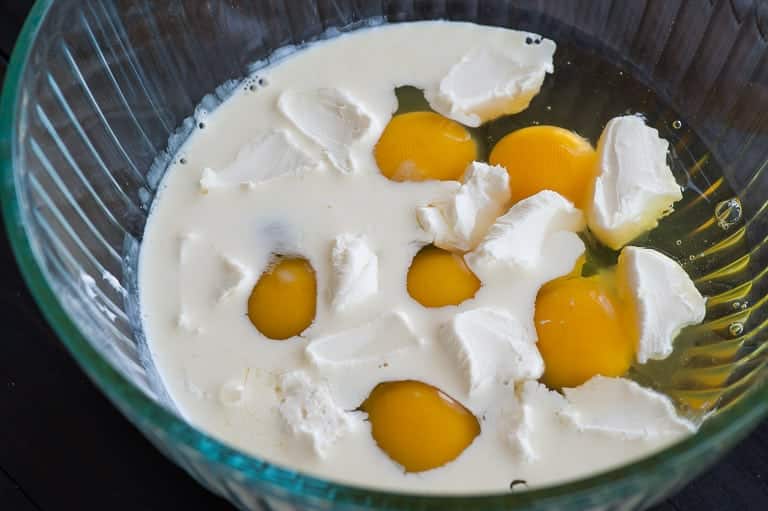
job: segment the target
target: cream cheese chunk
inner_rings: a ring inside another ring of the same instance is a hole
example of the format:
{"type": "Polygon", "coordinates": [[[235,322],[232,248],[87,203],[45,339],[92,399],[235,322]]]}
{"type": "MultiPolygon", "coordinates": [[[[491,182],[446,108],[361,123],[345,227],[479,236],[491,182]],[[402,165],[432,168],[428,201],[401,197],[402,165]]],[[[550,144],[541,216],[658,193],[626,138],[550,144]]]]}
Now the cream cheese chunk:
{"type": "Polygon", "coordinates": [[[538,455],[535,448],[532,443],[532,437],[534,433],[533,415],[533,411],[530,403],[524,402],[511,395],[501,409],[501,427],[499,430],[515,456],[528,463],[532,462],[538,459],[538,455]]]}
{"type": "Polygon", "coordinates": [[[243,185],[252,186],[278,177],[290,175],[300,175],[308,171],[319,169],[318,163],[312,161],[304,151],[299,148],[288,132],[282,130],[269,132],[259,137],[254,141],[240,149],[235,158],[230,164],[218,171],[207,167],[203,169],[199,183],[201,193],[205,194],[214,189],[243,185]]]}
{"type": "MultiPolygon", "coordinates": [[[[212,278],[199,282],[195,277],[200,266],[213,267],[220,266],[220,259],[207,241],[198,232],[186,232],[177,237],[177,267],[180,278],[177,284],[177,302],[176,327],[185,332],[199,335],[205,331],[203,317],[205,312],[213,307],[214,303],[211,298],[223,295],[220,283],[212,278]],[[216,291],[201,294],[200,289],[208,290],[212,288],[216,291]]],[[[212,277],[209,273],[208,277],[212,277]]]]}
{"type": "Polygon", "coordinates": [[[507,213],[497,219],[476,249],[465,256],[465,260],[470,268],[482,279],[496,268],[502,266],[517,270],[529,271],[535,268],[541,259],[542,251],[546,241],[555,233],[566,232],[568,237],[573,238],[571,245],[579,246],[583,254],[584,245],[575,233],[584,229],[584,218],[582,212],[574,207],[572,203],[556,192],[544,190],[513,205],[507,213]]]}
{"type": "Polygon", "coordinates": [[[446,324],[442,327],[441,336],[443,342],[455,355],[459,364],[465,371],[469,394],[479,391],[495,382],[505,384],[528,379],[537,379],[543,374],[544,364],[536,346],[536,333],[504,310],[491,308],[481,308],[458,313],[446,324]]]}
{"type": "Polygon", "coordinates": [[[557,392],[549,390],[546,386],[535,380],[528,380],[517,384],[514,393],[506,396],[500,412],[499,432],[510,449],[514,457],[526,463],[532,463],[541,459],[544,444],[556,434],[560,433],[566,426],[557,418],[567,404],[565,398],[557,392]]]}
{"type": "Polygon", "coordinates": [[[340,170],[345,173],[354,172],[354,164],[348,148],[362,138],[369,130],[372,120],[359,103],[346,92],[333,88],[323,88],[309,91],[299,91],[287,90],[280,95],[277,108],[305,135],[322,147],[330,161],[340,170]]]}
{"type": "Polygon", "coordinates": [[[312,339],[306,349],[306,354],[313,364],[319,367],[328,367],[351,366],[377,360],[407,348],[417,347],[421,344],[421,340],[414,332],[405,315],[399,312],[391,312],[361,326],[337,333],[312,339]]]}
{"type": "Polygon", "coordinates": [[[673,204],[682,198],[682,193],[667,163],[668,142],[659,137],[657,130],[647,126],[641,117],[635,116],[615,117],[606,125],[598,142],[598,171],[587,212],[587,222],[590,229],[603,243],[617,250],[641,234],[655,227],[662,216],[669,211],[673,204]]]}
{"type": "Polygon", "coordinates": [[[229,298],[245,288],[254,278],[251,270],[243,263],[230,257],[219,255],[219,269],[221,276],[219,280],[221,284],[218,300],[220,302],[229,298]]]}
{"type": "Polygon", "coordinates": [[[339,312],[367,300],[379,291],[378,258],[364,235],[343,234],[336,237],[332,250],[333,279],[332,294],[332,307],[339,312]]]}
{"type": "Polygon", "coordinates": [[[697,425],[678,414],[672,402],[668,397],[625,378],[609,378],[598,375],[578,387],[563,389],[563,394],[548,389],[540,382],[529,380],[518,385],[516,396],[507,396],[500,412],[499,433],[506,436],[506,440],[514,456],[528,463],[534,463],[546,456],[554,456],[565,444],[559,443],[568,438],[579,438],[588,449],[593,449],[601,442],[614,448],[629,448],[631,442],[651,442],[668,443],[696,431],[697,425]]]}
{"type": "Polygon", "coordinates": [[[435,89],[427,89],[425,96],[434,110],[467,126],[475,127],[501,116],[521,112],[528,107],[533,97],[539,93],[546,74],[554,72],[553,57],[556,46],[554,42],[537,35],[515,32],[509,34],[509,40],[503,51],[496,49],[477,49],[469,53],[453,66],[435,89]]]}
{"type": "Polygon", "coordinates": [[[417,209],[417,218],[421,226],[432,238],[435,245],[443,249],[465,251],[475,247],[480,239],[498,216],[502,213],[510,198],[508,172],[501,166],[493,166],[480,162],[472,162],[465,171],[462,185],[453,196],[448,199],[417,209]]]}
{"type": "Polygon", "coordinates": [[[617,269],[621,292],[634,306],[639,338],[636,356],[638,362],[642,364],[651,359],[664,359],[672,353],[674,339],[683,327],[702,322],[706,314],[705,299],[699,292],[686,272],[673,260],[657,251],[651,249],[628,246],[623,249],[619,257],[617,269]]]}
{"type": "Polygon", "coordinates": [[[335,403],[329,387],[321,382],[313,381],[305,371],[298,370],[283,374],[279,379],[278,385],[281,395],[279,412],[287,428],[295,435],[308,441],[317,455],[322,457],[326,456],[332,445],[342,436],[360,427],[362,422],[362,414],[355,412],[346,412],[335,403]]]}
{"type": "Polygon", "coordinates": [[[655,391],[643,387],[633,381],[623,378],[610,378],[597,375],[579,387],[562,389],[568,403],[561,415],[569,420],[581,431],[594,431],[634,439],[668,435],[680,435],[694,432],[697,428],[692,422],[678,416],[673,404],[669,398],[655,391]]]}

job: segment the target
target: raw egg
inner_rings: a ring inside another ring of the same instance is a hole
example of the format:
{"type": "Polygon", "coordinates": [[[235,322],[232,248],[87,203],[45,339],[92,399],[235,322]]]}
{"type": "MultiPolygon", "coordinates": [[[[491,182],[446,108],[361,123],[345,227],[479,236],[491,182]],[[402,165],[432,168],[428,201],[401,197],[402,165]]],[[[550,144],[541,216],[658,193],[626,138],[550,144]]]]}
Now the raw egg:
{"type": "Polygon", "coordinates": [[[429,245],[420,250],[413,259],[407,275],[407,290],[411,297],[426,307],[440,307],[450,305],[457,305],[468,299],[473,297],[481,285],[480,281],[468,267],[460,255],[429,245]]]}
{"type": "Polygon", "coordinates": [[[578,207],[582,207],[596,174],[596,152],[587,140],[572,132],[555,126],[530,126],[504,136],[494,147],[489,158],[491,164],[504,166],[509,174],[512,200],[516,202],[546,189],[558,192],[571,201],[578,207]]]}
{"type": "Polygon", "coordinates": [[[266,337],[276,340],[283,340],[300,334],[311,324],[315,317],[317,288],[315,273],[309,262],[302,258],[280,258],[263,273],[254,287],[248,301],[248,316],[253,325],[266,337]]]}
{"type": "Polygon", "coordinates": [[[635,355],[636,341],[629,312],[629,305],[621,301],[608,276],[597,275],[589,277],[575,277],[558,279],[545,285],[538,294],[535,307],[535,325],[538,336],[538,348],[546,365],[542,381],[551,388],[576,387],[598,374],[608,377],[621,376],[627,372],[635,355]]]}
{"type": "Polygon", "coordinates": [[[374,440],[389,457],[404,467],[407,472],[418,472],[437,468],[457,458],[472,442],[480,432],[480,426],[476,417],[462,405],[436,388],[421,382],[408,380],[382,383],[375,387],[360,408],[368,414],[374,440]]]}
{"type": "Polygon", "coordinates": [[[477,150],[475,142],[468,131],[458,123],[433,112],[423,111],[400,114],[394,116],[384,130],[375,148],[375,158],[381,173],[390,179],[397,181],[449,180],[460,180],[467,166],[476,158],[477,150]]]}

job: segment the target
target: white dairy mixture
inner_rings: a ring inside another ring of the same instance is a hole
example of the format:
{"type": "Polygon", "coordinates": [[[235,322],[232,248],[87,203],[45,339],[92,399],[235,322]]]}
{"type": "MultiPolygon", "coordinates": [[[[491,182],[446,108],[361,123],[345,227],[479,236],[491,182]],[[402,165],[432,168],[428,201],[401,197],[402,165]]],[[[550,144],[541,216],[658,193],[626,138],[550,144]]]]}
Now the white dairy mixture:
{"type": "MultiPolygon", "coordinates": [[[[171,396],[188,421],[226,442],[269,461],[346,483],[417,492],[474,493],[507,491],[512,479],[524,479],[534,486],[576,478],[623,463],[661,448],[696,428],[677,416],[669,400],[628,380],[597,377],[581,387],[558,394],[533,381],[543,373],[531,316],[537,291],[543,283],[569,272],[585,247],[574,232],[584,228],[584,215],[554,192],[544,192],[500,214],[490,180],[507,178],[487,165],[476,164],[462,188],[458,182],[392,182],[378,173],[372,149],[397,107],[394,87],[410,84],[425,90],[435,109],[469,125],[525,108],[551,69],[552,41],[524,44],[532,34],[459,23],[431,22],[395,25],[357,32],[309,47],[260,72],[269,84],[254,91],[239,90],[213,113],[180,151],[187,163],[169,168],[145,232],[140,264],[140,299],[151,352],[171,396]],[[482,434],[453,462],[428,472],[407,474],[376,446],[363,413],[354,411],[378,382],[406,379],[425,381],[457,399],[481,419],[482,434]],[[260,334],[246,316],[248,295],[274,253],[295,254],[308,258],[316,273],[318,289],[316,320],[299,338],[272,342],[260,334]],[[475,297],[454,308],[426,309],[406,293],[406,272],[417,250],[436,239],[437,245],[460,249],[480,245],[466,260],[484,284],[475,297]],[[519,252],[503,252],[518,239],[519,252]]],[[[666,352],[649,326],[650,357],[666,352]]],[[[625,257],[629,274],[643,265],[640,253],[625,257]]],[[[686,314],[703,315],[703,300],[686,314]]],[[[645,289],[648,304],[654,291],[645,289]]]]}

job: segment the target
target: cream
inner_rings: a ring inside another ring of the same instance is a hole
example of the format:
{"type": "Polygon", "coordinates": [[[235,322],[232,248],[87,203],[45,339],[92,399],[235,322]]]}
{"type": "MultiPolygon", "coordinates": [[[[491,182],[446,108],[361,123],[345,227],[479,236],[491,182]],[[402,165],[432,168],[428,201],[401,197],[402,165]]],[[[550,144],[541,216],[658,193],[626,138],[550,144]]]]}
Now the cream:
{"type": "MultiPolygon", "coordinates": [[[[239,90],[211,114],[205,129],[195,132],[181,150],[185,160],[169,168],[147,225],[141,252],[139,284],[142,316],[152,356],[169,393],[184,416],[194,425],[233,446],[272,462],[336,481],[397,491],[444,494],[506,492],[511,479],[524,479],[533,487],[576,478],[641,457],[680,438],[686,431],[671,428],[649,437],[620,438],[588,430],[560,415],[569,406],[565,397],[529,380],[542,372],[542,363],[535,344],[532,308],[541,285],[570,271],[585,248],[575,232],[584,227],[582,213],[553,191],[515,206],[481,236],[488,218],[486,207],[498,208],[508,190],[470,173],[464,182],[393,182],[379,175],[372,149],[397,107],[394,88],[408,84],[430,91],[455,91],[456,115],[484,117],[524,106],[547,70],[546,59],[535,58],[533,74],[520,88],[493,85],[491,94],[452,86],[468,68],[512,58],[516,52],[555,51],[551,41],[526,46],[525,39],[540,40],[538,35],[460,23],[432,22],[395,25],[357,32],[311,46],[259,72],[270,84],[255,91],[239,90]],[[481,433],[455,461],[428,472],[407,475],[376,446],[363,415],[355,411],[378,382],[415,379],[431,384],[461,402],[481,420],[481,433]],[[425,232],[417,218],[417,209],[432,206],[445,219],[453,207],[458,221],[444,223],[477,249],[466,257],[484,283],[475,296],[458,306],[426,310],[406,293],[406,273],[415,254],[439,234],[425,232]],[[316,320],[299,336],[283,341],[268,340],[255,329],[246,315],[248,295],[275,253],[301,255],[311,263],[317,279],[316,320]],[[477,64],[478,48],[492,56],[477,64]]],[[[606,404],[598,410],[589,408],[589,416],[608,424],[628,403],[606,404]]],[[[656,393],[629,393],[629,399],[643,401],[656,393]]],[[[514,83],[506,75],[487,83],[514,83]]]]}

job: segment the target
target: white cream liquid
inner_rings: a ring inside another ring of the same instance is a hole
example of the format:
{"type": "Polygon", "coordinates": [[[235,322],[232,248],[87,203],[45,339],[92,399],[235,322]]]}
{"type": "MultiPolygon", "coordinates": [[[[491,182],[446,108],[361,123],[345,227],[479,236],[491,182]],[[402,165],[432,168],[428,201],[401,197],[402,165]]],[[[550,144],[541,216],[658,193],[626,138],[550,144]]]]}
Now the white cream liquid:
{"type": "Polygon", "coordinates": [[[469,398],[465,376],[454,357],[437,338],[438,327],[458,311],[485,306],[503,307],[524,324],[531,324],[534,298],[541,284],[572,269],[572,255],[554,245],[544,250],[545,260],[526,277],[486,279],[476,297],[458,306],[427,310],[411,299],[405,288],[407,270],[414,255],[427,241],[416,220],[415,209],[449,195],[458,184],[446,182],[397,183],[380,176],[372,155],[373,147],[398,105],[393,89],[404,84],[424,88],[435,85],[458,60],[476,48],[499,48],[524,41],[525,33],[460,23],[427,22],[395,25],[356,32],[309,47],[258,73],[268,84],[253,91],[239,90],[206,119],[206,129],[196,131],[180,151],[186,162],[169,167],[146,229],[140,260],[140,297],[144,324],[152,356],[168,390],[184,417],[197,427],[246,452],[290,468],[345,483],[403,491],[463,494],[505,492],[513,479],[524,479],[533,487],[581,477],[639,458],[679,438],[678,433],[631,440],[618,435],[578,431],[558,417],[559,395],[542,393],[532,410],[530,441],[537,458],[527,461],[507,438],[513,431],[499,412],[503,404],[515,400],[515,389],[501,385],[469,398]],[[339,405],[353,411],[379,381],[414,379],[432,384],[463,403],[481,419],[482,432],[457,460],[427,473],[407,474],[380,450],[371,437],[368,423],[338,440],[323,458],[289,433],[278,412],[277,378],[282,372],[299,368],[330,384],[339,405]],[[249,293],[274,252],[299,254],[311,261],[319,283],[316,322],[300,337],[280,342],[266,340],[252,325],[246,314],[249,293]],[[276,108],[279,95],[286,90],[310,90],[336,87],[348,93],[373,119],[367,133],[349,148],[355,171],[346,175],[332,166],[316,144],[297,130],[276,108]],[[378,361],[362,363],[342,370],[319,370],[310,366],[303,350],[312,338],[358,326],[395,309],[406,315],[423,343],[378,361]],[[241,149],[275,128],[289,130],[299,146],[321,166],[301,176],[284,176],[249,187],[229,186],[202,193],[199,184],[204,168],[221,169],[232,163],[241,149]],[[366,234],[379,259],[379,293],[371,300],[340,315],[330,308],[331,248],[334,238],[342,233],[366,234]],[[234,274],[225,261],[236,261],[245,271],[234,274]]]}

